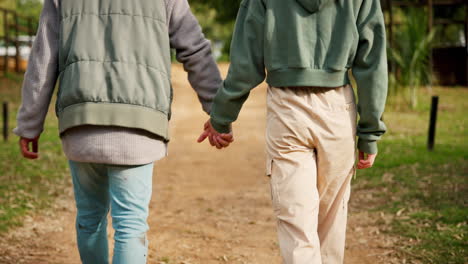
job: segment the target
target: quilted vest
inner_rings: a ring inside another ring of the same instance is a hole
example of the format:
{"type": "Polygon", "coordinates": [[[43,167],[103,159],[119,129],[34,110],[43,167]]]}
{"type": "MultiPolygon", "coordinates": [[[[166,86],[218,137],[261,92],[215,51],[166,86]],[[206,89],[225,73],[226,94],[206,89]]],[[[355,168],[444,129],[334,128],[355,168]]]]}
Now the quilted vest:
{"type": "Polygon", "coordinates": [[[170,47],[165,0],[61,0],[60,5],[59,72],[59,87],[56,105],[56,111],[59,121],[60,133],[71,127],[83,125],[93,125],[116,126],[143,129],[169,140],[168,123],[172,98],[172,88],[170,82],[170,68],[171,64],[170,47]]]}

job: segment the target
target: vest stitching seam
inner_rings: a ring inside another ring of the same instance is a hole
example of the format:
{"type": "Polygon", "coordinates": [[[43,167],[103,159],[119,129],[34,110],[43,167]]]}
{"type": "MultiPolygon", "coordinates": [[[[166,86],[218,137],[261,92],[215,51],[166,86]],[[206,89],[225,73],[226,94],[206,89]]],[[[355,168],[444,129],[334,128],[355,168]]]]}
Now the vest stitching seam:
{"type": "Polygon", "coordinates": [[[156,107],[154,108],[150,106],[142,105],[134,103],[129,103],[117,101],[113,102],[114,101],[88,101],[84,102],[76,103],[63,107],[63,109],[57,113],[60,114],[66,110],[68,108],[73,106],[77,106],[87,104],[107,104],[112,105],[119,104],[123,104],[130,107],[137,108],[143,108],[149,111],[162,113],[163,114],[167,116],[169,114],[168,113],[164,111],[159,109],[156,107]]]}
{"type": "Polygon", "coordinates": [[[76,61],[75,61],[65,65],[62,70],[60,70],[59,74],[63,73],[66,69],[67,68],[73,64],[81,62],[90,62],[113,63],[118,63],[125,64],[136,65],[142,67],[148,68],[161,73],[167,77],[170,75],[152,66],[146,65],[148,64],[136,63],[121,61],[110,61],[92,60],[78,60],[76,61]]]}
{"type": "Polygon", "coordinates": [[[149,16],[142,15],[138,15],[126,13],[120,13],[114,12],[116,13],[79,13],[71,14],[65,17],[62,17],[61,21],[63,21],[70,18],[78,16],[86,15],[101,16],[106,16],[119,15],[136,17],[140,17],[148,19],[151,19],[164,24],[166,25],[167,23],[161,19],[149,16]]]}

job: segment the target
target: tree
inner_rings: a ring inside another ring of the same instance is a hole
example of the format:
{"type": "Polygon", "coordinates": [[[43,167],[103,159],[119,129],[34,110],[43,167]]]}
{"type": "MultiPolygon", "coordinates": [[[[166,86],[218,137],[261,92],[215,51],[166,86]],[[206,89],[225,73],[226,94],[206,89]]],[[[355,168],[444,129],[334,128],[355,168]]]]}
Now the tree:
{"type": "MultiPolygon", "coordinates": [[[[39,17],[42,9],[43,3],[41,0],[0,0],[0,7],[17,12],[20,17],[19,22],[21,26],[26,27],[28,26],[28,22],[25,17],[31,18],[33,28],[36,29],[38,25],[39,17]]],[[[4,26],[3,15],[0,19],[1,23],[0,24],[0,35],[4,34],[4,26]]],[[[11,17],[9,19],[9,23],[13,23],[10,21],[11,17]]]]}
{"type": "Polygon", "coordinates": [[[218,12],[207,4],[192,4],[191,8],[194,14],[196,15],[199,22],[203,29],[204,34],[210,39],[217,41],[225,41],[230,37],[231,33],[231,29],[232,25],[229,23],[223,23],[219,22],[218,17],[218,12]]]}
{"type": "Polygon", "coordinates": [[[38,20],[43,6],[43,2],[39,0],[17,0],[16,3],[16,10],[20,15],[35,18],[38,20]]]}
{"type": "Polygon", "coordinates": [[[223,58],[227,58],[229,54],[233,28],[240,4],[241,0],[224,1],[220,0],[191,0],[190,2],[192,10],[197,17],[207,37],[212,40],[222,42],[224,46],[222,50],[223,58]]]}
{"type": "Polygon", "coordinates": [[[406,91],[410,99],[410,106],[414,109],[417,105],[417,90],[421,85],[430,83],[433,77],[429,67],[429,57],[436,32],[435,29],[428,33],[428,22],[426,13],[422,10],[417,8],[409,8],[408,12],[405,16],[405,21],[397,31],[395,36],[397,40],[396,45],[389,50],[390,59],[396,63],[399,69],[398,73],[395,77],[396,79],[395,92],[403,88],[406,91]]]}
{"type": "Polygon", "coordinates": [[[240,4],[243,0],[232,0],[228,1],[222,0],[191,0],[190,3],[195,5],[200,4],[204,4],[210,7],[215,10],[216,10],[217,18],[217,22],[225,24],[232,23],[236,18],[240,4]]]}

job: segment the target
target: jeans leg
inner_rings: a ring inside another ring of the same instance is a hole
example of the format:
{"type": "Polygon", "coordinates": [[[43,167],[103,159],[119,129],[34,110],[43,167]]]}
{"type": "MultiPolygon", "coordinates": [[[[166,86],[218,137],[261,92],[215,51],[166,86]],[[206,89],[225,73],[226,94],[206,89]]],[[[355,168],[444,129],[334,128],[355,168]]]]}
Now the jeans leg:
{"type": "Polygon", "coordinates": [[[113,224],[115,231],[115,240],[113,264],[141,264],[146,263],[147,256],[148,242],[146,238],[146,233],[149,228],[147,222],[149,207],[152,191],[152,185],[153,163],[140,166],[113,166],[109,167],[110,194],[111,196],[111,212],[113,224]]]}
{"type": "Polygon", "coordinates": [[[108,180],[105,165],[69,161],[73,182],[77,212],[76,222],[77,242],[81,260],[85,264],[108,264],[108,259],[107,221],[107,216],[109,209],[108,180]]]}

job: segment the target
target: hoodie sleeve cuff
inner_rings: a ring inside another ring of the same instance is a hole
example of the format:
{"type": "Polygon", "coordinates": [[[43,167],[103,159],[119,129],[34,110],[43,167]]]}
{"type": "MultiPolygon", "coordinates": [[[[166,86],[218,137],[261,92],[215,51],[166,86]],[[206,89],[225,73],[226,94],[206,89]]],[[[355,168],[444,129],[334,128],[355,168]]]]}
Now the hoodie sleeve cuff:
{"type": "Polygon", "coordinates": [[[378,152],[377,141],[371,141],[362,139],[358,139],[358,149],[363,152],[369,154],[375,154],[378,152]]]}
{"type": "Polygon", "coordinates": [[[18,136],[21,137],[29,139],[33,139],[41,135],[41,134],[43,130],[42,129],[39,131],[27,131],[23,130],[18,127],[17,127],[13,129],[13,133],[18,136]]]}
{"type": "Polygon", "coordinates": [[[231,127],[229,123],[229,125],[225,125],[217,122],[213,119],[211,117],[210,121],[212,126],[217,132],[222,133],[226,133],[226,134],[231,132],[231,127]]]}

